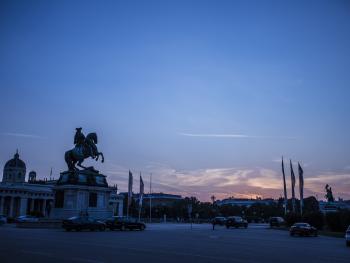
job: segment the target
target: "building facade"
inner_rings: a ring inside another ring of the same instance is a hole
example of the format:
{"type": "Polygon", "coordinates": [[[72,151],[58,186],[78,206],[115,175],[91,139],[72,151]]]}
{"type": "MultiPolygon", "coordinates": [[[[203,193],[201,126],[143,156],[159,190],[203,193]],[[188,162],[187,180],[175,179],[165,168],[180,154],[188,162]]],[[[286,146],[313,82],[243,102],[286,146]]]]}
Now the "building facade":
{"type": "Polygon", "coordinates": [[[229,198],[227,199],[219,200],[215,202],[218,206],[228,205],[235,206],[242,206],[249,207],[255,204],[259,204],[270,205],[276,202],[275,200],[271,199],[241,199],[229,198]]]}
{"type": "MultiPolygon", "coordinates": [[[[28,182],[25,181],[26,171],[26,165],[19,157],[18,151],[16,153],[13,159],[8,160],[4,166],[2,182],[0,184],[0,213],[10,218],[13,218],[21,215],[34,214],[45,216],[49,216],[52,205],[53,199],[52,186],[43,181],[42,183],[34,181],[28,182]]],[[[32,170],[31,175],[36,174],[32,170]]]]}
{"type": "Polygon", "coordinates": [[[123,216],[123,211],[124,195],[118,194],[118,189],[116,185],[115,184],[112,188],[111,186],[111,192],[109,200],[109,204],[112,209],[112,212],[114,216],[123,216]]]}
{"type": "MultiPolygon", "coordinates": [[[[180,195],[169,194],[163,193],[154,193],[150,194],[144,194],[142,200],[144,205],[149,205],[151,201],[152,206],[172,206],[177,202],[183,200],[183,197],[180,195]]],[[[140,198],[139,194],[133,194],[133,198],[138,205],[139,202],[139,198],[140,198]]],[[[127,193],[120,193],[126,196],[124,197],[127,198],[127,193]]]]}
{"type": "Polygon", "coordinates": [[[337,212],[340,210],[350,210],[350,202],[348,202],[341,200],[337,200],[339,201],[329,202],[323,201],[319,201],[319,209],[322,213],[327,214],[325,213],[337,212]]]}

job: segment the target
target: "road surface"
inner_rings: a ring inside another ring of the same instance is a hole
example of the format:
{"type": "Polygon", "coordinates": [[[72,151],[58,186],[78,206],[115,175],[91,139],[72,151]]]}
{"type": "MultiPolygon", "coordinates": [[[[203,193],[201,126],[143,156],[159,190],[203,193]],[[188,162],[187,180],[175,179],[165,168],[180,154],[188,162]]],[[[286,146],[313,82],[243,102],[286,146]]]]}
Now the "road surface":
{"type": "Polygon", "coordinates": [[[210,224],[194,225],[192,231],[189,224],[150,224],[145,231],[116,231],[94,232],[87,231],[79,232],[66,232],[60,229],[20,229],[8,225],[0,227],[0,263],[15,262],[80,262],[101,263],[105,262],[136,263],[144,262],[179,263],[232,262],[243,263],[264,262],[323,263],[350,262],[350,248],[346,248],[344,239],[329,237],[290,237],[287,231],[269,229],[264,225],[249,225],[248,229],[227,229],[223,227],[218,227],[213,231],[210,224]]]}

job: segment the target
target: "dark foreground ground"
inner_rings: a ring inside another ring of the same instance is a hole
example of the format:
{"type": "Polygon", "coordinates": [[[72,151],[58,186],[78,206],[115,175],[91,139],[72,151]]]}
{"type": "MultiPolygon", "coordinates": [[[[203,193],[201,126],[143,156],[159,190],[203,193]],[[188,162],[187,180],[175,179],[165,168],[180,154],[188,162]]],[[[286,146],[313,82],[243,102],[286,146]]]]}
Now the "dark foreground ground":
{"type": "Polygon", "coordinates": [[[323,263],[350,262],[350,248],[346,248],[344,239],[328,237],[290,237],[286,231],[268,229],[265,225],[249,225],[248,229],[227,229],[220,227],[213,231],[208,224],[195,225],[191,231],[190,225],[164,224],[149,225],[144,232],[137,231],[75,232],[66,232],[59,229],[19,229],[8,225],[0,227],[0,262],[90,262],[94,263],[107,262],[135,263],[146,262],[174,262],[178,263],[197,262],[281,262],[285,263],[292,262],[308,262],[323,263]]]}

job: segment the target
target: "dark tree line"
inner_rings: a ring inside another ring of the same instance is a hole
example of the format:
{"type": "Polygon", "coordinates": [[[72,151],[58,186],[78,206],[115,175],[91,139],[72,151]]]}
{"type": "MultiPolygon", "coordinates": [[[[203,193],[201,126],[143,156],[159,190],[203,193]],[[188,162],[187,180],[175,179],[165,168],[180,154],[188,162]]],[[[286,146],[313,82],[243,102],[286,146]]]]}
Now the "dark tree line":
{"type": "MultiPolygon", "coordinates": [[[[332,213],[328,213],[325,215],[319,211],[318,201],[315,197],[311,196],[304,199],[303,215],[300,214],[300,202],[296,198],[296,203],[295,214],[292,210],[292,203],[291,199],[288,200],[287,205],[288,214],[284,215],[284,202],[283,197],[270,204],[257,203],[250,206],[223,205],[219,206],[212,202],[201,202],[195,197],[187,197],[181,200],[175,202],[170,205],[152,205],[152,222],[163,221],[165,214],[167,221],[173,221],[188,222],[192,220],[195,222],[207,222],[216,216],[241,216],[251,222],[268,222],[269,217],[277,216],[284,217],[287,225],[288,226],[301,221],[309,223],[319,229],[327,229],[333,231],[344,231],[350,223],[350,211],[340,211],[332,213]],[[192,205],[192,211],[190,215],[188,212],[188,206],[192,205]]],[[[137,218],[139,209],[138,204],[133,200],[129,209],[129,215],[137,218]]],[[[149,217],[149,206],[147,203],[142,206],[141,215],[142,220],[148,221],[149,217]]],[[[124,200],[124,213],[126,216],[127,208],[127,197],[124,200]]]]}
{"type": "MultiPolygon", "coordinates": [[[[216,216],[242,216],[246,218],[250,221],[261,220],[266,220],[273,216],[284,216],[283,199],[281,199],[268,205],[267,204],[257,203],[250,206],[224,205],[219,206],[214,202],[201,202],[195,197],[187,197],[185,198],[174,202],[170,205],[152,205],[152,218],[158,218],[162,219],[166,214],[167,219],[178,219],[187,220],[191,218],[206,219],[210,219],[216,216]],[[188,206],[192,205],[192,213],[188,214],[188,206]]],[[[304,211],[318,211],[318,202],[314,197],[304,198],[304,211]]],[[[139,209],[138,205],[133,199],[129,208],[129,215],[137,218],[139,209]]],[[[142,218],[148,218],[150,213],[148,203],[145,203],[142,208],[141,215],[142,218]]],[[[127,197],[124,200],[124,214],[127,214],[127,197]]],[[[289,199],[288,204],[288,209],[291,210],[291,202],[289,199]]]]}

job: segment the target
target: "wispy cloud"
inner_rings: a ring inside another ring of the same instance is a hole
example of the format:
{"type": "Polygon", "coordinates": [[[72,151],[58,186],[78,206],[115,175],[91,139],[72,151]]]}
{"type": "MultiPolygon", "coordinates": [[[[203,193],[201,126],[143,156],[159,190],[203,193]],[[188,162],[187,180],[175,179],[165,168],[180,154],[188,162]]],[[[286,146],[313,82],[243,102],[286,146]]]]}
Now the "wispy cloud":
{"type": "Polygon", "coordinates": [[[39,139],[43,139],[44,137],[37,135],[31,134],[17,133],[7,132],[3,132],[1,133],[0,134],[0,135],[4,136],[19,137],[26,138],[39,139]]]}
{"type": "Polygon", "coordinates": [[[262,139],[296,139],[296,137],[280,136],[261,136],[242,134],[218,134],[198,133],[187,133],[180,132],[178,135],[190,137],[194,137],[213,138],[238,138],[236,139],[243,138],[262,139]]]}
{"type": "Polygon", "coordinates": [[[178,133],[179,135],[191,137],[206,137],[223,138],[249,138],[252,137],[247,135],[241,134],[202,134],[184,133],[178,133]]]}

